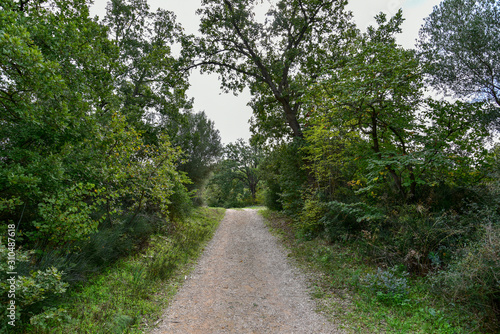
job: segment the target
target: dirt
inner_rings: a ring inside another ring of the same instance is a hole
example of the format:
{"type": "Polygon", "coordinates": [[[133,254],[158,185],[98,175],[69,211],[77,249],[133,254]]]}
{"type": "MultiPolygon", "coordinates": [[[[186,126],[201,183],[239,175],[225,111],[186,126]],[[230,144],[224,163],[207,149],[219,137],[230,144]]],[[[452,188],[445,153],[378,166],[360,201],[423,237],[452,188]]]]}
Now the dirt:
{"type": "Polygon", "coordinates": [[[188,278],[152,334],[169,333],[260,333],[342,333],[315,310],[316,306],[309,296],[305,278],[288,260],[286,252],[279,244],[275,237],[270,234],[257,210],[228,210],[214,237],[207,247],[192,275],[188,278]]]}

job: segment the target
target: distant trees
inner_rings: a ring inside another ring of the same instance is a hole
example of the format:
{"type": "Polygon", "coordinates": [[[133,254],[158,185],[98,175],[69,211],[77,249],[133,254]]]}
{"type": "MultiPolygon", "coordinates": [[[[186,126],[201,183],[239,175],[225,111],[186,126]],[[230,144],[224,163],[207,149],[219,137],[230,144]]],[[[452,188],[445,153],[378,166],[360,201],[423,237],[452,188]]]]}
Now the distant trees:
{"type": "Polygon", "coordinates": [[[223,150],[223,146],[220,141],[219,131],[215,127],[213,121],[209,120],[204,112],[194,113],[187,112],[183,115],[185,119],[177,125],[176,129],[170,124],[172,142],[181,148],[184,156],[183,160],[179,166],[179,170],[186,173],[192,183],[187,185],[188,189],[198,191],[202,190],[217,162],[222,159],[223,150]]]}
{"type": "Polygon", "coordinates": [[[224,156],[219,162],[209,182],[206,193],[207,197],[207,201],[210,205],[231,207],[232,206],[242,206],[256,204],[258,186],[260,179],[258,168],[263,157],[263,153],[259,148],[246,144],[241,138],[234,143],[227,144],[224,150],[224,156]]]}

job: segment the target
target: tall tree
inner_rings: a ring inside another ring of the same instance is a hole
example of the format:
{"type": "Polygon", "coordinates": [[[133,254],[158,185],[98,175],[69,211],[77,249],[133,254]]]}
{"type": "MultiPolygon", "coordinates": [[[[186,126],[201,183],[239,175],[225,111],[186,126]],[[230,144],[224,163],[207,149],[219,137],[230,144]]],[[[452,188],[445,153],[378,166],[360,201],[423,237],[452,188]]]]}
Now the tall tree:
{"type": "Polygon", "coordinates": [[[229,91],[238,91],[247,85],[256,99],[262,101],[270,99],[278,105],[272,111],[280,111],[267,116],[275,121],[268,123],[257,117],[258,127],[268,131],[269,124],[285,123],[291,136],[302,137],[301,97],[309,81],[320,74],[321,58],[327,55],[333,58],[337,46],[343,43],[345,31],[349,31],[351,27],[349,22],[350,14],[344,10],[347,0],[297,0],[289,1],[281,0],[272,5],[264,22],[260,22],[256,19],[254,9],[262,1],[252,0],[203,0],[203,7],[197,11],[201,16],[200,30],[203,36],[195,41],[195,53],[201,56],[192,66],[201,66],[203,71],[216,72],[220,75],[223,87],[229,91]]]}
{"type": "Polygon", "coordinates": [[[395,41],[395,34],[400,32],[403,13],[399,12],[388,21],[383,13],[377,16],[378,28],[370,27],[353,45],[350,59],[342,68],[331,71],[311,91],[311,119],[306,138],[311,145],[305,149],[310,153],[311,167],[319,180],[333,177],[346,180],[343,174],[346,169],[351,173],[352,150],[356,150],[357,159],[362,158],[364,164],[359,164],[359,177],[366,180],[364,191],[370,193],[381,185],[390,184],[397,198],[411,202],[418,199],[419,186],[446,183],[473,182],[476,178],[466,172],[474,166],[478,168],[485,164],[484,141],[488,134],[487,128],[477,123],[484,115],[485,110],[480,103],[446,103],[423,98],[423,86],[422,67],[414,51],[401,48],[395,41]],[[325,151],[337,155],[337,159],[325,158],[325,151]]]}
{"type": "Polygon", "coordinates": [[[191,189],[198,189],[202,188],[204,184],[215,164],[221,157],[223,149],[220,139],[219,131],[214,126],[214,122],[207,118],[205,112],[197,113],[185,113],[187,121],[180,123],[176,132],[171,134],[173,144],[179,146],[185,155],[185,161],[179,167],[180,170],[186,173],[193,183],[187,187],[191,189]]]}
{"type": "Polygon", "coordinates": [[[444,91],[450,91],[461,97],[472,97],[483,100],[491,100],[500,107],[500,38],[500,3],[496,0],[444,0],[440,5],[436,6],[421,29],[418,47],[422,58],[429,63],[428,72],[431,83],[444,91]]]}
{"type": "Polygon", "coordinates": [[[182,62],[172,55],[171,46],[182,37],[182,29],[175,21],[174,13],[160,9],[155,12],[151,11],[146,0],[112,0],[108,3],[106,16],[104,22],[109,29],[109,36],[119,48],[117,60],[119,67],[114,73],[123,113],[127,116],[127,121],[143,133],[149,142],[156,143],[159,132],[168,128],[169,123],[174,123],[183,118],[179,114],[182,109],[191,107],[191,101],[186,98],[186,91],[189,86],[187,72],[179,70],[182,62]]]}

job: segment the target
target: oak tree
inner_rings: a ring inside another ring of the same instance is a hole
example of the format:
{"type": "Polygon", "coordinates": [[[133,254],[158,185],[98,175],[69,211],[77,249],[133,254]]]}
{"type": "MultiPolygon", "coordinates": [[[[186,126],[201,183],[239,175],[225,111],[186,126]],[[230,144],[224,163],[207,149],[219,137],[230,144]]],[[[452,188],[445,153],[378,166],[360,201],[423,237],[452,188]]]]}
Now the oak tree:
{"type": "Polygon", "coordinates": [[[343,43],[346,32],[352,28],[349,21],[350,15],[344,8],[347,2],[342,0],[299,0],[287,1],[281,0],[271,5],[264,21],[258,21],[254,10],[263,1],[251,0],[203,0],[203,7],[197,11],[201,18],[200,31],[203,37],[195,39],[193,52],[200,57],[194,61],[193,66],[201,66],[202,71],[219,73],[223,87],[228,91],[239,91],[248,86],[258,105],[269,101],[274,107],[260,110],[272,110],[271,114],[260,116],[256,113],[256,127],[262,132],[272,131],[273,124],[286,124],[286,134],[296,137],[303,137],[303,121],[301,97],[309,82],[321,73],[322,58],[335,58],[337,47],[343,43]]]}

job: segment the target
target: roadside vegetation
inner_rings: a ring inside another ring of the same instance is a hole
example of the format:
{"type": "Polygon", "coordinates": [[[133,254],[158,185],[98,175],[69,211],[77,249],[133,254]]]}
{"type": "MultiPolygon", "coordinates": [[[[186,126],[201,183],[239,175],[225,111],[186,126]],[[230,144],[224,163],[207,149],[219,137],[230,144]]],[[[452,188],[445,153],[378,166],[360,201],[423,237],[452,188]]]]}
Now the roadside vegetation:
{"type": "Polygon", "coordinates": [[[481,313],[469,303],[457,303],[449,298],[449,294],[463,288],[464,282],[455,282],[456,286],[449,286],[445,292],[441,286],[441,278],[434,275],[422,276],[409,275],[405,265],[384,266],[371,256],[369,246],[362,240],[347,242],[330,242],[323,238],[308,239],[303,237],[295,224],[288,216],[264,209],[261,213],[265,217],[269,228],[283,241],[291,256],[307,275],[312,295],[318,303],[318,311],[323,313],[338,326],[349,333],[495,333],[495,316],[485,307],[481,313]]]}
{"type": "Polygon", "coordinates": [[[45,303],[46,311],[31,318],[30,325],[25,328],[28,333],[142,333],[154,327],[187,275],[193,267],[194,262],[212,236],[224,215],[224,209],[206,208],[196,208],[190,218],[176,224],[174,233],[158,233],[149,237],[147,244],[141,249],[107,267],[102,273],[92,276],[86,283],[75,285],[71,291],[63,297],[45,303]]]}
{"type": "MultiPolygon", "coordinates": [[[[337,294],[346,288],[353,295],[351,319],[359,331],[386,330],[397,332],[498,332],[500,311],[499,168],[497,135],[500,105],[499,64],[500,46],[494,32],[500,32],[498,1],[444,0],[425,21],[415,49],[405,49],[395,41],[405,19],[401,10],[391,18],[382,13],[376,16],[376,24],[363,32],[357,29],[339,1],[282,1],[269,12],[275,20],[267,25],[257,21],[245,6],[233,6],[227,1],[211,2],[201,11],[204,37],[197,50],[205,56],[201,66],[222,76],[226,88],[237,91],[243,81],[253,93],[252,146],[265,151],[257,169],[260,193],[257,197],[269,208],[289,217],[293,236],[298,240],[295,249],[324,271],[323,276],[337,294]],[[378,308],[373,317],[368,314],[372,306],[378,308]]],[[[323,287],[317,294],[329,294],[323,287]]]]}

